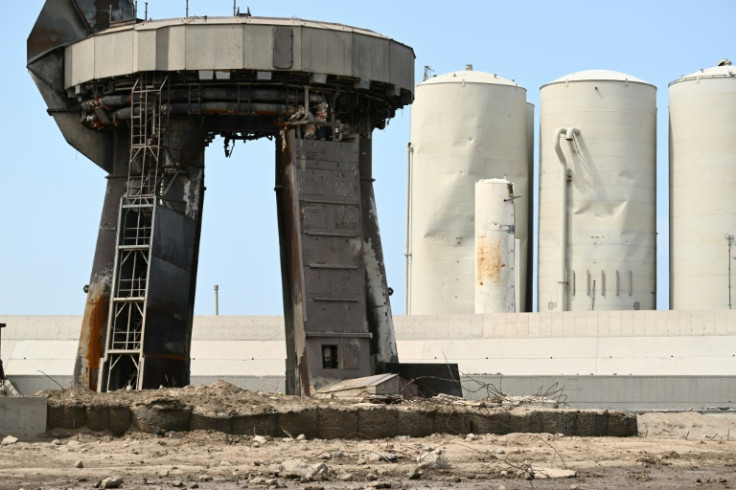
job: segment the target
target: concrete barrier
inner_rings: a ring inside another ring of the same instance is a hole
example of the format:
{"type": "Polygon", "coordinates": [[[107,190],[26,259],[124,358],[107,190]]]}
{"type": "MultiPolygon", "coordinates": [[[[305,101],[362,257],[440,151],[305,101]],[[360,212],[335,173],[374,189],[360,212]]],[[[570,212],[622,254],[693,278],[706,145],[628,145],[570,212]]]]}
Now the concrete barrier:
{"type": "Polygon", "coordinates": [[[19,438],[36,437],[42,435],[46,432],[47,418],[47,397],[0,397],[0,437],[7,435],[12,435],[19,438]]]}
{"type": "Polygon", "coordinates": [[[89,430],[104,431],[109,430],[119,436],[128,422],[132,429],[148,433],[195,430],[211,430],[232,434],[249,436],[258,435],[277,437],[304,435],[310,438],[335,439],[380,439],[403,435],[414,437],[422,437],[435,433],[446,433],[455,435],[492,433],[501,434],[516,432],[541,433],[562,433],[568,436],[605,436],[626,437],[639,435],[636,414],[604,411],[586,411],[563,409],[515,409],[476,407],[453,407],[440,405],[416,407],[379,405],[362,407],[338,405],[274,412],[270,409],[260,412],[229,415],[204,413],[195,408],[173,401],[159,400],[150,405],[134,404],[130,407],[119,406],[108,407],[108,416],[89,417],[89,413],[102,414],[104,406],[95,405],[94,410],[80,404],[61,406],[51,402],[48,412],[48,429],[81,429],[80,423],[85,422],[89,430]],[[110,427],[102,427],[107,419],[110,427]]]}

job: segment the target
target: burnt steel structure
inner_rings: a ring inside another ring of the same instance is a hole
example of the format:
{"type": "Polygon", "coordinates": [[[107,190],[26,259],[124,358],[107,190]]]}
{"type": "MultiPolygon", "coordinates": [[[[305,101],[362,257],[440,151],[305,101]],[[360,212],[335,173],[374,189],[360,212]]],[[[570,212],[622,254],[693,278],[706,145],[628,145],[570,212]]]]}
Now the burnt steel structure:
{"type": "Polygon", "coordinates": [[[100,391],[129,387],[136,389],[188,385],[192,320],[204,191],[204,148],[218,135],[227,141],[275,138],[275,184],[279,225],[287,347],[286,364],[287,392],[308,394],[333,381],[375,374],[398,362],[373,191],[371,132],[383,128],[397,110],[413,101],[414,54],[412,48],[370,31],[341,25],[300,20],[238,16],[223,18],[189,18],[152,21],[138,19],[131,0],[47,0],[28,41],[28,69],[67,142],[109,173],[75,369],[76,383],[100,391]]]}

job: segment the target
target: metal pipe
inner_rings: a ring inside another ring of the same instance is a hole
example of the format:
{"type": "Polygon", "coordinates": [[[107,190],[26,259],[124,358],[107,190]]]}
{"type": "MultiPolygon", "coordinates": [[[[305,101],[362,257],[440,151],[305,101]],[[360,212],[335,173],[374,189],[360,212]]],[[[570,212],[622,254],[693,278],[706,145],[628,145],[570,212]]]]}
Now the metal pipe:
{"type": "Polygon", "coordinates": [[[145,15],[144,20],[148,20],[148,2],[145,2],[145,15]]]}
{"type": "Polygon", "coordinates": [[[214,297],[215,315],[218,316],[219,314],[219,285],[215,284],[217,285],[214,285],[214,297]]]}
{"type": "Polygon", "coordinates": [[[732,255],[732,247],[734,236],[730,234],[726,234],[725,237],[728,243],[728,303],[729,309],[732,309],[732,255]]]}
{"type": "MultiPolygon", "coordinates": [[[[247,102],[281,102],[285,103],[304,102],[301,94],[291,93],[283,89],[261,88],[259,89],[249,89],[247,95],[247,102]]],[[[198,101],[226,102],[237,101],[241,99],[238,89],[218,88],[206,88],[199,90],[198,101]]],[[[112,107],[128,106],[131,100],[131,94],[119,94],[107,95],[86,100],[81,103],[81,108],[85,110],[101,105],[112,107]]],[[[188,89],[171,89],[165,98],[171,103],[180,102],[186,102],[190,100],[190,93],[188,89]]],[[[309,102],[316,103],[325,102],[325,97],[318,94],[309,94],[309,102]]]]}
{"type": "MultiPolygon", "coordinates": [[[[170,114],[177,115],[185,115],[190,113],[193,108],[198,109],[198,113],[204,115],[212,115],[216,114],[227,115],[248,115],[252,114],[267,115],[280,115],[285,113],[286,109],[285,105],[261,103],[241,104],[234,102],[213,102],[215,101],[196,104],[189,104],[184,102],[180,102],[169,104],[170,114]]],[[[114,118],[119,121],[131,119],[132,107],[124,107],[114,112],[114,118]]],[[[136,114],[138,114],[138,109],[136,106],[136,114]]]]}
{"type": "Polygon", "coordinates": [[[82,110],[90,110],[99,107],[117,107],[129,105],[131,101],[131,94],[125,95],[108,95],[88,100],[83,101],[80,106],[82,110]]]}
{"type": "MultiPolygon", "coordinates": [[[[2,381],[5,379],[5,375],[3,367],[1,355],[0,356],[0,381],[2,381]]],[[[2,329],[6,327],[6,323],[0,323],[0,355],[2,352],[1,347],[1,343],[2,329]]]]}
{"type": "Polygon", "coordinates": [[[237,0],[234,0],[233,3],[233,16],[236,16],[236,8],[237,0]]]}
{"type": "Polygon", "coordinates": [[[564,128],[556,128],[554,136],[555,151],[562,166],[561,175],[561,204],[560,227],[560,247],[561,251],[560,278],[560,311],[565,311],[566,307],[566,275],[567,269],[566,265],[567,251],[567,165],[565,156],[560,144],[560,139],[566,131],[564,128]]]}
{"type": "Polygon", "coordinates": [[[567,166],[566,159],[560,144],[560,139],[567,131],[563,128],[556,128],[554,135],[554,140],[555,150],[562,166],[561,175],[561,204],[560,227],[560,247],[561,251],[560,278],[560,311],[565,311],[566,295],[566,281],[567,233],[567,166]]]}
{"type": "Polygon", "coordinates": [[[568,226],[568,194],[567,187],[569,175],[569,171],[566,159],[559,140],[564,136],[565,140],[569,141],[571,146],[571,152],[575,152],[577,147],[575,136],[580,133],[579,129],[572,127],[566,129],[560,127],[555,130],[554,139],[555,150],[562,166],[561,181],[561,218],[560,241],[561,255],[560,278],[560,311],[567,311],[567,293],[568,287],[567,272],[568,234],[567,230],[568,226]]]}
{"type": "Polygon", "coordinates": [[[407,144],[407,209],[406,228],[407,232],[406,243],[406,251],[405,256],[406,260],[405,285],[405,315],[411,315],[411,277],[412,255],[412,243],[411,239],[412,235],[411,204],[411,189],[412,175],[413,147],[410,141],[407,144]]]}
{"type": "Polygon", "coordinates": [[[189,0],[186,0],[185,17],[189,18],[189,0]]]}

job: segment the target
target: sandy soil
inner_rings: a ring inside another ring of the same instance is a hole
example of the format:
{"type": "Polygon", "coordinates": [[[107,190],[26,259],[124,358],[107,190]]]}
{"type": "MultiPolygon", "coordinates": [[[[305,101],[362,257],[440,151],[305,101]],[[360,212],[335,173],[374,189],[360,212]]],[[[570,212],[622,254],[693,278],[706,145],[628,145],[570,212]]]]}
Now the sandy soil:
{"type": "MultiPolygon", "coordinates": [[[[122,488],[139,489],[193,488],[211,489],[262,488],[338,489],[373,488],[564,489],[644,488],[648,489],[691,488],[730,488],[736,485],[736,440],[736,413],[705,414],[689,413],[648,413],[639,416],[639,438],[589,438],[547,434],[522,434],[466,436],[435,435],[423,438],[400,437],[388,440],[306,440],[235,436],[212,432],[169,433],[158,435],[130,432],[120,438],[87,431],[57,430],[44,439],[0,446],[0,489],[78,489],[104,487],[105,478],[122,477],[122,488]],[[575,478],[542,479],[545,468],[575,470],[575,478]]],[[[218,406],[211,409],[228,410],[227,396],[218,406]]],[[[268,396],[253,394],[255,400],[268,396]]]]}

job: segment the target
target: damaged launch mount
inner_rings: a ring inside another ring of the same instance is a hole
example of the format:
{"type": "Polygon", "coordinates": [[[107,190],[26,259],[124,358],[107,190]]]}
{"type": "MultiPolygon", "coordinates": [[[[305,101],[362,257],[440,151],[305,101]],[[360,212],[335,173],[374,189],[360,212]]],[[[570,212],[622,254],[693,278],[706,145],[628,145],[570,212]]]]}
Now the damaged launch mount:
{"type": "Polygon", "coordinates": [[[234,141],[267,137],[276,139],[275,185],[279,227],[287,347],[286,391],[308,395],[330,382],[379,373],[398,360],[373,192],[371,135],[413,99],[414,55],[412,48],[370,31],[331,23],[247,16],[190,18],[153,21],[138,20],[132,0],[47,0],[28,40],[28,69],[66,140],[109,174],[75,369],[75,382],[101,392],[127,387],[138,389],[188,385],[192,321],[204,192],[204,148],[218,135],[234,141]]]}

